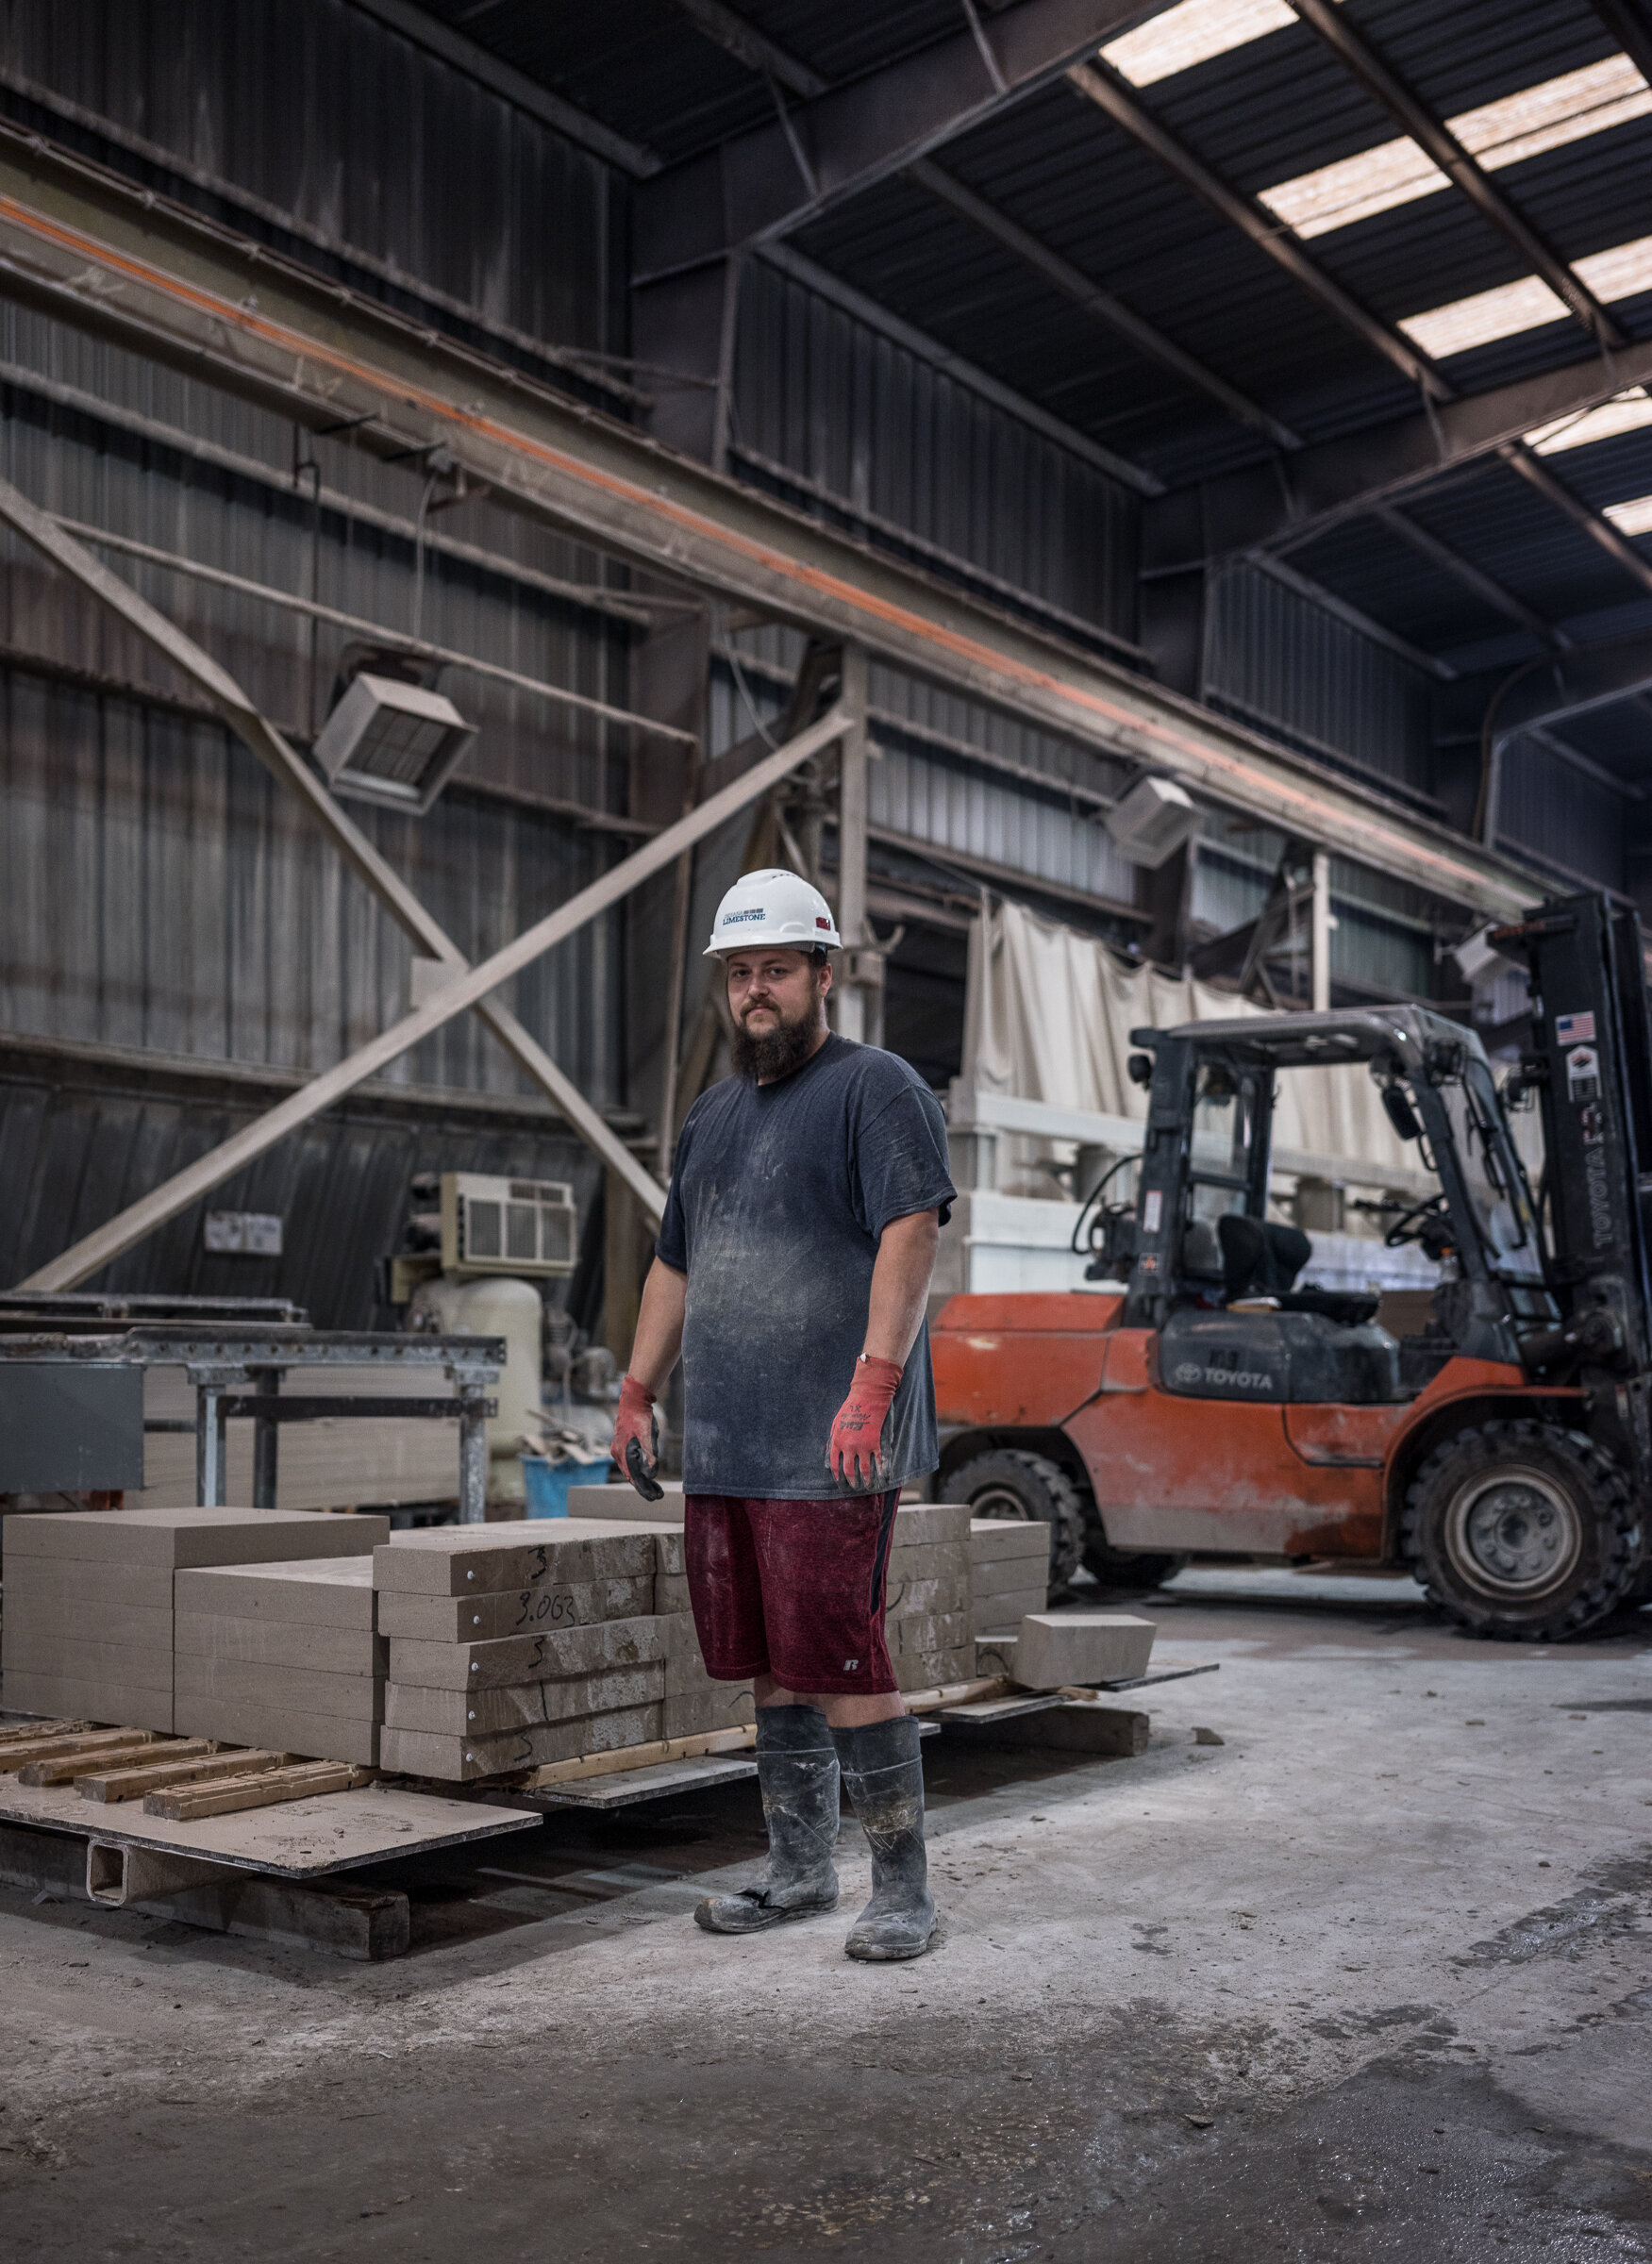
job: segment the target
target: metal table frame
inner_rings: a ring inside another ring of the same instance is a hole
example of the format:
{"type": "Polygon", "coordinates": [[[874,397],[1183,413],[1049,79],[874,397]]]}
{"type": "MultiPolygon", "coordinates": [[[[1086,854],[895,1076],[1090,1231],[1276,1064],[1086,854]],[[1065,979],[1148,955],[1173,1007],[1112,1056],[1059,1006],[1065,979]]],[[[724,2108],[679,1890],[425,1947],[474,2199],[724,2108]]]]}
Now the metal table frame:
{"type": "Polygon", "coordinates": [[[489,1337],[313,1330],[304,1325],[213,1325],[153,1323],[96,1336],[44,1334],[0,1336],[0,1361],[47,1363],[75,1360],[183,1367],[197,1398],[194,1423],[146,1422],[147,1430],[192,1429],[196,1442],[196,1495],[200,1507],[222,1507],[225,1500],[228,1421],[248,1418],[255,1423],[253,1507],[276,1507],[279,1423],[330,1417],[458,1421],[459,1523],[484,1522],[488,1461],[485,1423],[498,1408],[488,1393],[507,1360],[506,1340],[489,1337]],[[291,1370],[315,1371],[372,1365],[400,1373],[412,1370],[443,1376],[453,1395],[406,1398],[352,1394],[282,1397],[281,1383],[291,1370]]]}

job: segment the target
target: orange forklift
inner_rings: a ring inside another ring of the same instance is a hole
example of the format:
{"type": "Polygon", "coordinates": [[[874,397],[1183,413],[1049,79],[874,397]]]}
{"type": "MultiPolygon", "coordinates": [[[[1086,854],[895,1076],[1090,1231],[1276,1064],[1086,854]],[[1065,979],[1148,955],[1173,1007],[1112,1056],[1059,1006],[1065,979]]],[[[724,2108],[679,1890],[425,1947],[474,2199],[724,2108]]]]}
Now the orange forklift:
{"type": "Polygon", "coordinates": [[[1649,1584],[1644,1508],[1651,1495],[1652,1034],[1640,922],[1599,893],[1552,900],[1491,941],[1531,974],[1531,1045],[1499,1090],[1477,1035],[1416,1005],[1271,1015],[1134,1031],[1129,1071],[1149,1100],[1134,1204],[1107,1202],[1108,1174],[1086,1206],[1074,1244],[1091,1255],[1086,1278],[1117,1289],[953,1297],[940,1312],[931,1341],[943,1437],[940,1494],[989,1514],[1049,1522],[1052,1587],[1067,1583],[1080,1561],[1108,1589],[1156,1587],[1191,1557],[1297,1564],[1325,1559],[1410,1571],[1450,1616],[1481,1636],[1547,1641],[1580,1636],[1649,1584]],[[1293,1286],[1311,1255],[1308,1236],[1269,1215],[1270,1126],[1282,1078],[1316,1075],[1334,1064],[1358,1064],[1377,1082],[1386,1117],[1439,1189],[1388,1219],[1387,1245],[1416,1242],[1441,1268],[1426,1328],[1399,1338],[1377,1323],[1378,1298],[1293,1286]],[[1510,1110],[1540,1107],[1546,1162],[1534,1198],[1509,1126],[1510,1110]]]}

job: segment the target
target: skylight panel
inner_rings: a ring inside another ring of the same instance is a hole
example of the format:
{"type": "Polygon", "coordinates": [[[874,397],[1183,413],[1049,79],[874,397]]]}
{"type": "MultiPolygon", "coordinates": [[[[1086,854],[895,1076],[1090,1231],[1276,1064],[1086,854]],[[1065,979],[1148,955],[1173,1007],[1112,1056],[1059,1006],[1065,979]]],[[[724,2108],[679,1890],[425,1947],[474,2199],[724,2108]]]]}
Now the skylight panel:
{"type": "Polygon", "coordinates": [[[1621,436],[1652,425],[1652,400],[1642,391],[1616,397],[1586,411],[1534,429],[1523,436],[1527,445],[1539,455],[1556,454],[1621,436]]]}
{"type": "Polygon", "coordinates": [[[1396,326],[1425,354],[1434,359],[1442,359],[1543,325],[1570,318],[1570,310],[1545,282],[1534,275],[1401,320],[1396,326]]]}
{"type": "MultiPolygon", "coordinates": [[[[1487,172],[1499,170],[1652,111],[1652,92],[1627,57],[1620,54],[1445,120],[1448,128],[1487,172]]],[[[1449,187],[1449,179],[1416,142],[1405,136],[1260,191],[1259,202],[1303,239],[1324,234],[1449,187]]]]}
{"type": "Polygon", "coordinates": [[[1300,23],[1293,9],[1282,0],[1180,0],[1178,4],[1100,48],[1101,58],[1130,84],[1139,88],[1148,86],[1273,32],[1300,23]]]}
{"type": "Polygon", "coordinates": [[[1631,537],[1652,534],[1652,493],[1636,499],[1604,507],[1604,514],[1622,534],[1631,537]]]}
{"type": "Polygon", "coordinates": [[[1610,302],[1652,291],[1652,237],[1645,237],[1570,262],[1574,271],[1600,301],[1610,302]]]}
{"type": "Polygon", "coordinates": [[[1309,238],[1327,233],[1449,186],[1448,177],[1431,161],[1417,143],[1403,137],[1260,192],[1259,202],[1300,237],[1309,238]]]}
{"type": "Polygon", "coordinates": [[[1627,55],[1619,54],[1447,120],[1454,137],[1490,171],[1503,168],[1652,112],[1652,92],[1627,55]]]}

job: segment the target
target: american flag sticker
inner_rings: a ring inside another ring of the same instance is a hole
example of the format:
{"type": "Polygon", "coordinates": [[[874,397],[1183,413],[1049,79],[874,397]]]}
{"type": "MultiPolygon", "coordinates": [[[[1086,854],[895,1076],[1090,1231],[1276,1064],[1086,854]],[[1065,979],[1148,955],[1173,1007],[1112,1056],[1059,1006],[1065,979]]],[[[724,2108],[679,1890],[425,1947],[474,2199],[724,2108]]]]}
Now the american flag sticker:
{"type": "Polygon", "coordinates": [[[1556,1016],[1556,1041],[1563,1046],[1591,1042],[1595,1039],[1595,1017],[1592,1011],[1556,1016]]]}

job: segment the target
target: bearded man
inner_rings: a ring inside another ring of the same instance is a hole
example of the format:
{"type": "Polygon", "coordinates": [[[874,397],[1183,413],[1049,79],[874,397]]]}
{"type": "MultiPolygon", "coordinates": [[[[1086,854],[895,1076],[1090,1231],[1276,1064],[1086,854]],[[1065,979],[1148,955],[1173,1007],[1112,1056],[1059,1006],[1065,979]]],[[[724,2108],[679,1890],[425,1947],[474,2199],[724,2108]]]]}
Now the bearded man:
{"type": "Polygon", "coordinates": [[[733,1075],[707,1091],[686,1116],[616,1423],[613,1451],[622,1471],[652,1478],[655,1405],[680,1354],[684,1364],[684,1523],[691,1602],[709,1674],[756,1683],[758,1767],[771,1847],[763,1877],[743,1892],[704,1900],[695,1921],[712,1934],[744,1934],[834,1908],[840,1785],[846,1789],[872,1852],[874,1893],[845,1942],[849,1956],[883,1962],[924,1955],[936,1926],[927,1887],[918,1723],[905,1713],[884,1638],[884,1576],[900,1488],[938,1466],[936,1419],[925,1314],[939,1230],[953,1200],[943,1116],[923,1080],[898,1057],[828,1033],[825,1011],[839,939],[826,900],[796,874],[774,869],[744,876],[721,901],[707,953],[723,960],[733,1028],[733,1075]]]}

